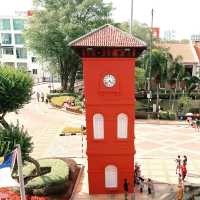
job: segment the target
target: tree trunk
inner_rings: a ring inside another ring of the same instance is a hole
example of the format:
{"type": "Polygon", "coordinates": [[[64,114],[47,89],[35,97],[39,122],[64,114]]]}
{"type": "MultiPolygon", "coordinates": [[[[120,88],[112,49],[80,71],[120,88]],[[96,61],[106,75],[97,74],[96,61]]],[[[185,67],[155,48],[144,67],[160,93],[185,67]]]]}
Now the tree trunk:
{"type": "Polygon", "coordinates": [[[159,83],[156,84],[157,90],[156,94],[157,92],[156,96],[157,96],[156,102],[156,106],[157,116],[159,116],[159,83]]]}
{"type": "Polygon", "coordinates": [[[67,61],[62,62],[61,58],[59,62],[60,66],[60,71],[61,83],[62,89],[67,91],[68,89],[68,85],[69,71],[68,65],[67,61]]]}
{"type": "Polygon", "coordinates": [[[38,161],[30,157],[26,158],[26,160],[27,161],[35,165],[36,169],[36,175],[39,176],[41,175],[40,165],[38,161]]]}
{"type": "Polygon", "coordinates": [[[6,113],[4,113],[0,118],[0,122],[2,126],[6,129],[9,129],[11,127],[9,125],[4,118],[4,117],[6,113]]]}
{"type": "Polygon", "coordinates": [[[78,69],[78,65],[77,65],[75,66],[74,66],[72,71],[71,72],[70,77],[70,81],[69,92],[74,92],[74,86],[76,79],[76,74],[78,69]]]}

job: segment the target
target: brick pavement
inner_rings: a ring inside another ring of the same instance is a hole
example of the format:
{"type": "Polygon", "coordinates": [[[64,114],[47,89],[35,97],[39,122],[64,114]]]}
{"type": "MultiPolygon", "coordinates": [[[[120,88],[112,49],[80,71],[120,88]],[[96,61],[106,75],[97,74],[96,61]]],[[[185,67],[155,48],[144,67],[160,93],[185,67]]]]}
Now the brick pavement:
{"type": "MultiPolygon", "coordinates": [[[[200,137],[200,132],[195,132],[194,128],[189,128],[184,124],[186,122],[149,120],[136,120],[135,131],[136,160],[142,165],[142,174],[147,178],[151,178],[156,182],[160,182],[163,184],[157,184],[157,194],[159,195],[173,184],[177,184],[177,178],[175,172],[176,165],[174,161],[178,154],[184,155],[184,154],[188,156],[188,173],[187,182],[200,183],[200,153],[199,149],[200,137]],[[160,188],[166,188],[163,190],[160,188]]],[[[81,136],[68,136],[60,137],[59,134],[65,126],[73,126],[78,127],[86,122],[83,115],[74,115],[70,113],[60,112],[43,103],[38,103],[33,99],[32,103],[27,105],[21,110],[20,110],[18,115],[12,113],[7,116],[7,119],[16,123],[16,119],[28,129],[29,133],[33,138],[35,146],[32,156],[38,158],[52,156],[58,156],[73,157],[79,163],[84,163],[86,168],[82,182],[79,186],[79,190],[76,195],[75,200],[92,199],[123,199],[123,195],[97,196],[93,196],[89,197],[88,193],[87,176],[87,167],[86,158],[82,159],[81,156],[81,136]]],[[[145,200],[150,198],[147,195],[136,194],[136,199],[145,200]]],[[[84,138],[84,151],[86,147],[86,142],[84,138]]]]}

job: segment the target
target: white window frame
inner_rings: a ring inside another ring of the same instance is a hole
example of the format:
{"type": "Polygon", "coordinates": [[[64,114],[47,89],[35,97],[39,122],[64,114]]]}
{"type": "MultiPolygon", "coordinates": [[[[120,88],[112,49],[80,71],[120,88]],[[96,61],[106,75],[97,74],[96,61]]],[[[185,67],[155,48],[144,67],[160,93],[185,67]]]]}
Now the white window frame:
{"type": "Polygon", "coordinates": [[[93,115],[93,133],[94,139],[104,139],[104,116],[102,114],[98,113],[97,113],[93,115]]]}
{"type": "Polygon", "coordinates": [[[109,165],[105,167],[105,187],[108,188],[117,188],[118,186],[118,171],[116,166],[114,165],[109,165]]]}
{"type": "Polygon", "coordinates": [[[124,113],[120,113],[119,115],[118,113],[117,120],[117,138],[122,139],[127,139],[128,137],[128,116],[124,113]]]}

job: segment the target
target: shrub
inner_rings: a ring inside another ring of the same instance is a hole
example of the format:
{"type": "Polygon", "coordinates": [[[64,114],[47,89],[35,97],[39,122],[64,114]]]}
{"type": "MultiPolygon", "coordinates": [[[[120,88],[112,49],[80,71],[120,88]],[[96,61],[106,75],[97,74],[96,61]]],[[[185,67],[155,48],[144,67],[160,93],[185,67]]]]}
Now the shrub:
{"type": "Polygon", "coordinates": [[[169,120],[175,120],[176,118],[176,113],[172,112],[169,112],[169,120]]]}
{"type": "MultiPolygon", "coordinates": [[[[36,177],[28,181],[28,182],[25,186],[29,194],[42,195],[56,194],[62,192],[66,191],[66,185],[67,181],[69,178],[69,168],[67,164],[63,161],[59,159],[43,159],[38,161],[42,169],[43,168],[49,167],[51,168],[50,172],[45,174],[38,177],[36,177]]],[[[23,172],[24,176],[31,176],[34,172],[35,168],[33,164],[29,164],[23,168],[23,172]]]]}
{"type": "Polygon", "coordinates": [[[166,111],[160,111],[159,116],[160,119],[167,120],[169,119],[169,113],[166,111]]]}
{"type": "Polygon", "coordinates": [[[55,97],[68,96],[76,96],[74,97],[78,96],[74,93],[55,93],[51,94],[48,94],[47,97],[50,101],[51,99],[51,98],[55,97]]]}
{"type": "Polygon", "coordinates": [[[15,125],[11,124],[9,129],[7,129],[0,127],[0,156],[2,156],[11,153],[14,149],[16,145],[16,144],[20,144],[22,153],[22,156],[23,160],[24,160],[30,156],[28,155],[32,152],[33,148],[33,144],[31,141],[32,138],[28,134],[26,130],[24,130],[24,128],[19,126],[19,124],[15,125]]]}
{"type": "Polygon", "coordinates": [[[61,107],[62,107],[65,101],[75,101],[75,97],[71,96],[58,96],[60,97],[55,97],[51,98],[51,103],[56,106],[61,107]]]}

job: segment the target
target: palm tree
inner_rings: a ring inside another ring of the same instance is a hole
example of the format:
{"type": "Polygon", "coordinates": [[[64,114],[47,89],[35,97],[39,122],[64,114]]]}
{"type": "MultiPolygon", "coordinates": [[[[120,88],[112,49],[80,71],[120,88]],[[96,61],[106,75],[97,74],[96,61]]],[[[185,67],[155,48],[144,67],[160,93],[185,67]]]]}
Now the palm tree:
{"type": "MultiPolygon", "coordinates": [[[[172,107],[171,108],[172,111],[174,108],[174,104],[176,97],[177,90],[178,84],[183,78],[185,74],[185,69],[182,63],[182,57],[180,56],[175,57],[177,58],[173,58],[173,57],[169,52],[168,55],[169,60],[168,75],[168,82],[170,85],[170,86],[174,85],[175,83],[174,94],[173,102],[171,104],[171,91],[170,94],[170,98],[169,102],[172,107]]],[[[171,88],[173,87],[169,87],[171,88]]]]}
{"type": "Polygon", "coordinates": [[[159,87],[161,83],[165,83],[167,79],[167,75],[168,61],[168,53],[165,49],[159,48],[155,48],[152,50],[151,59],[150,61],[150,52],[148,52],[144,55],[143,60],[144,58],[144,65],[146,68],[146,78],[150,76],[150,82],[153,82],[153,80],[156,84],[156,94],[157,98],[156,103],[157,112],[158,112],[159,100],[159,87]]]}

